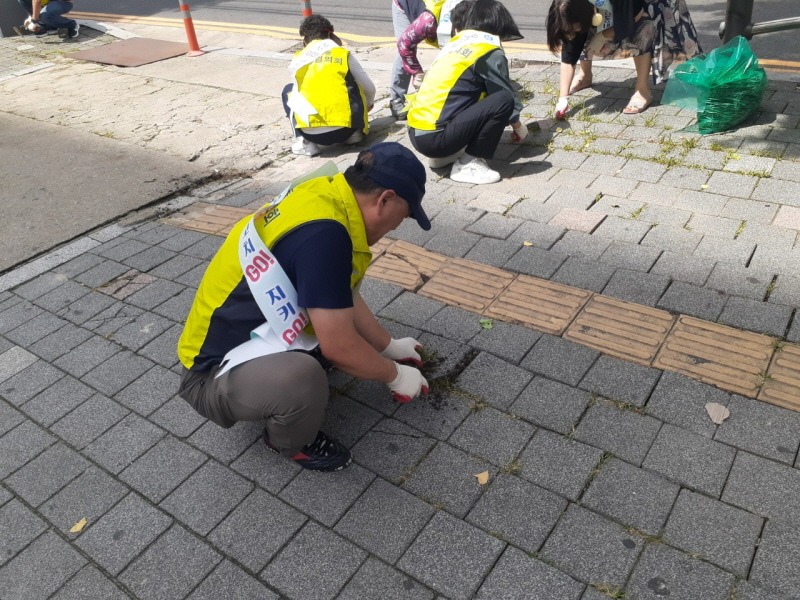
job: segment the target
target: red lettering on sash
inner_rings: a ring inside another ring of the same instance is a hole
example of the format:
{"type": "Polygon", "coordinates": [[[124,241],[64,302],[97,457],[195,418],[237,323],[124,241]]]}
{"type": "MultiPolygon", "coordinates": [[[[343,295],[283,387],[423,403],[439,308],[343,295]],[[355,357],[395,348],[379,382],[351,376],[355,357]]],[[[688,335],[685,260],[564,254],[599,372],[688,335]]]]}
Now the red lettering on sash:
{"type": "Polygon", "coordinates": [[[293,343],[302,332],[304,328],[308,323],[306,316],[304,314],[300,314],[292,323],[290,327],[283,332],[282,337],[287,344],[293,343]]]}
{"type": "Polygon", "coordinates": [[[272,257],[268,255],[262,250],[251,258],[251,263],[245,267],[245,274],[252,282],[256,282],[259,280],[262,273],[266,273],[275,261],[272,257]]]}

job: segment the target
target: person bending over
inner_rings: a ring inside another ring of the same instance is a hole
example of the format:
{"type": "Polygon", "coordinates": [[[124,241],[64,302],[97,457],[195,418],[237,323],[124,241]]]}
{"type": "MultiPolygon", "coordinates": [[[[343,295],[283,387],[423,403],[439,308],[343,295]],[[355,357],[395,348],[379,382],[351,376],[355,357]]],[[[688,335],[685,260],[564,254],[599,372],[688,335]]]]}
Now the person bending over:
{"type": "Polygon", "coordinates": [[[265,446],[309,470],[336,471],[351,463],[350,450],[320,431],[329,394],[326,370],[331,365],[357,378],[384,382],[397,402],[406,403],[427,390],[427,382],[418,369],[404,363],[421,366],[420,344],[412,338],[394,339],[378,322],[357,290],[372,257],[370,247],[410,216],[426,231],[432,226],[421,204],[425,191],[425,168],[411,151],[395,142],[377,144],[359,154],[355,164],[340,175],[332,162],[322,168],[331,171],[297,181],[285,193],[236,224],[208,266],[199,286],[177,347],[183,370],[179,393],[198,413],[226,429],[238,421],[265,421],[265,446]]]}
{"type": "Polygon", "coordinates": [[[69,0],[18,0],[21,6],[25,9],[29,16],[25,21],[22,29],[15,28],[20,34],[31,33],[41,36],[53,34],[58,34],[61,39],[72,39],[78,37],[80,26],[76,21],[62,16],[72,11],[73,3],[69,0]]]}
{"type": "Polygon", "coordinates": [[[592,60],[632,58],[636,69],[635,91],[622,113],[639,114],[653,102],[648,79],[652,69],[654,82],[658,83],[666,79],[669,66],[676,61],[684,61],[702,52],[695,29],[684,0],[553,0],[548,12],[546,24],[548,45],[552,52],[561,56],[560,95],[555,111],[555,118],[563,119],[569,110],[569,95],[592,86],[592,60]],[[575,78],[575,66],[580,63],[580,73],[575,78]]]}
{"type": "Polygon", "coordinates": [[[459,26],[463,17],[463,29],[456,27],[457,33],[436,57],[412,102],[408,117],[410,139],[415,148],[430,159],[430,167],[437,168],[452,163],[450,178],[455,181],[477,184],[486,184],[500,181],[500,174],[489,167],[485,160],[493,157],[505,127],[510,124],[513,128],[512,140],[519,144],[527,135],[527,129],[520,119],[521,103],[513,91],[506,58],[501,42],[522,37],[507,8],[495,0],[476,0],[469,3],[465,15],[453,12],[459,26]]]}
{"type": "Polygon", "coordinates": [[[356,144],[362,141],[369,129],[368,114],[373,105],[376,91],[375,86],[358,61],[342,44],[329,20],[320,15],[311,15],[302,22],[299,32],[303,39],[304,48],[295,54],[289,68],[294,80],[283,89],[282,98],[285,111],[291,122],[295,140],[292,145],[292,152],[299,155],[314,156],[320,153],[320,146],[342,143],[356,144]]]}

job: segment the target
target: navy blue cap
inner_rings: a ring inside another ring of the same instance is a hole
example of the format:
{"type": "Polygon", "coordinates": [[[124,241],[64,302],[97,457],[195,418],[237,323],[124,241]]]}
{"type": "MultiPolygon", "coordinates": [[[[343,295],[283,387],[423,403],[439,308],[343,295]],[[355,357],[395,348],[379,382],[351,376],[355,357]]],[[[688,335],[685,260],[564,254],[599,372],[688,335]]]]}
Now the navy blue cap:
{"type": "Polygon", "coordinates": [[[369,150],[372,154],[371,166],[365,169],[364,173],[377,184],[385,188],[393,190],[408,203],[410,210],[410,216],[415,219],[423,230],[431,230],[431,223],[421,204],[425,191],[426,173],[424,167],[417,157],[407,148],[396,142],[384,142],[373,145],[369,150]]]}

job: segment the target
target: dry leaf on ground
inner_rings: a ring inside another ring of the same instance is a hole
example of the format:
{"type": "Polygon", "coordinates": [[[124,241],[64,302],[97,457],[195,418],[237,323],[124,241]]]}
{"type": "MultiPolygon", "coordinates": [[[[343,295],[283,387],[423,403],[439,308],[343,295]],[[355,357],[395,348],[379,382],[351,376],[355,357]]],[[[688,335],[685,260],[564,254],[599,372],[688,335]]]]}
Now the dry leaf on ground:
{"type": "Polygon", "coordinates": [[[713,422],[718,425],[722,424],[730,415],[729,409],[723,405],[718,403],[710,402],[705,405],[707,413],[713,422]]]}
{"type": "Polygon", "coordinates": [[[85,517],[80,520],[70,529],[70,533],[77,533],[82,531],[85,527],[87,523],[87,517],[86,519],[85,517]]]}

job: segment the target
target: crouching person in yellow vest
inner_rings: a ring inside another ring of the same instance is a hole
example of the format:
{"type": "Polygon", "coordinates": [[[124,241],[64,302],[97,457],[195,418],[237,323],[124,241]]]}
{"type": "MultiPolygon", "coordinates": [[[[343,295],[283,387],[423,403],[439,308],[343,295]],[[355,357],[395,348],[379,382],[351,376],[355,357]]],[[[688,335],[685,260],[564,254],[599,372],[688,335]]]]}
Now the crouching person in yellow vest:
{"type": "Polygon", "coordinates": [[[431,159],[429,163],[433,169],[453,163],[450,176],[452,180],[466,183],[485,184],[500,181],[500,173],[489,168],[485,160],[493,157],[505,127],[512,125],[512,141],[519,144],[527,135],[527,129],[520,119],[522,104],[514,93],[506,59],[501,42],[522,37],[508,10],[497,0],[476,0],[468,4],[468,11],[462,16],[464,27],[442,49],[432,64],[419,90],[412,98],[408,117],[409,133],[412,144],[419,152],[431,159]]]}
{"type": "Polygon", "coordinates": [[[304,48],[295,54],[289,68],[294,80],[283,89],[282,98],[285,111],[291,122],[295,138],[292,147],[292,152],[299,155],[314,156],[320,153],[320,147],[339,143],[356,144],[362,141],[369,129],[368,114],[374,103],[376,87],[356,58],[343,47],[329,20],[320,15],[311,15],[302,22],[299,32],[303,38],[304,48]]]}
{"type": "Polygon", "coordinates": [[[273,201],[236,224],[212,260],[201,281],[178,344],[178,355],[184,368],[179,393],[199,414],[228,429],[237,421],[265,421],[264,441],[268,448],[311,470],[336,471],[351,464],[350,450],[320,431],[329,394],[326,371],[331,365],[357,378],[384,382],[397,402],[405,403],[428,391],[427,382],[416,366],[421,368],[420,344],[412,338],[395,339],[380,325],[359,293],[359,285],[371,260],[370,247],[410,216],[426,231],[432,226],[421,205],[425,190],[425,168],[410,150],[395,142],[377,144],[359,154],[355,163],[341,175],[332,162],[296,181],[273,201]]]}

